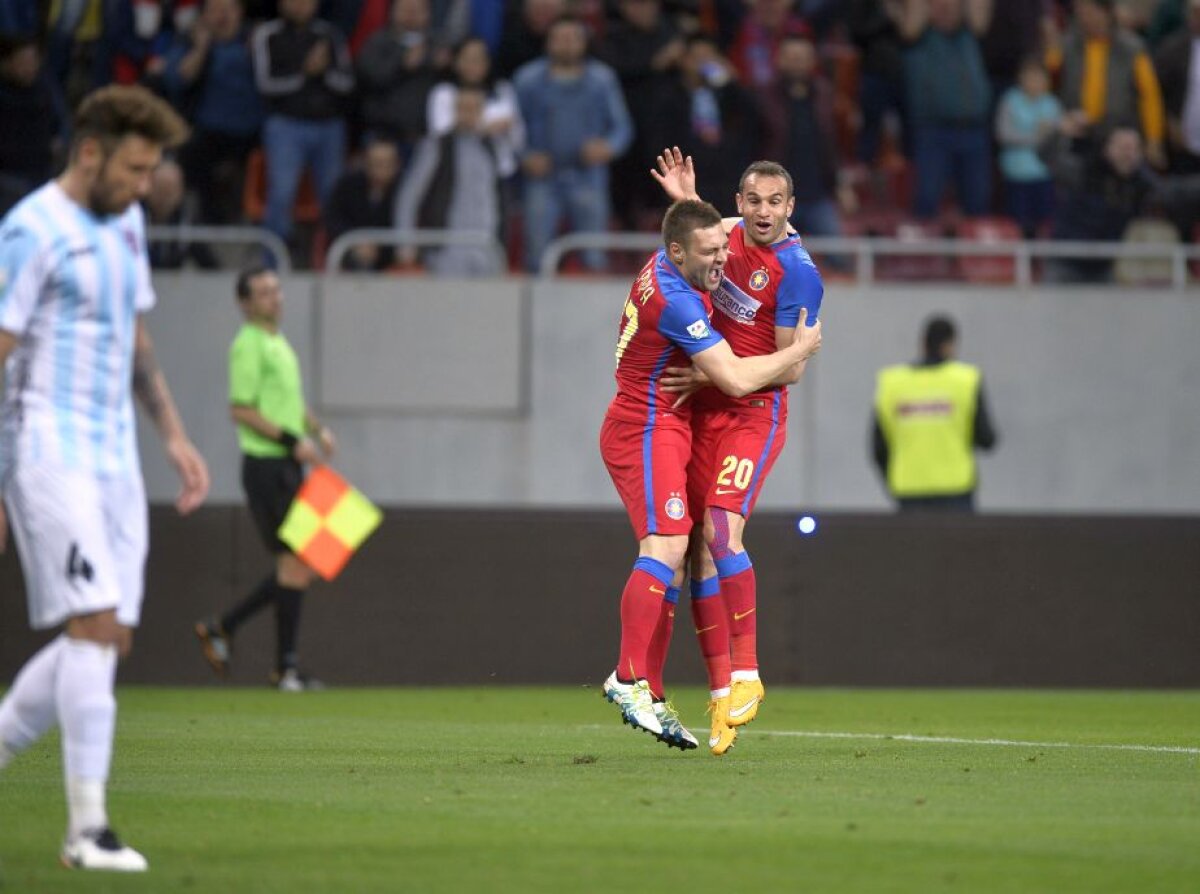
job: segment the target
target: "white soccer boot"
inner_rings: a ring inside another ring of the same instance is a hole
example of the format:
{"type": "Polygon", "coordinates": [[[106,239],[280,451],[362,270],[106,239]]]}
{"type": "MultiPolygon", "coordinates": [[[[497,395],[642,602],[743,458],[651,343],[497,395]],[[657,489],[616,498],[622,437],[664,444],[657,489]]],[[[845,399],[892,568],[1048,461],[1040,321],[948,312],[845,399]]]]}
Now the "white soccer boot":
{"type": "Polygon", "coordinates": [[[77,869],[134,872],[143,872],[148,870],[148,862],[142,854],[122,843],[110,827],[99,830],[86,832],[64,843],[60,858],[64,866],[77,869]]]}
{"type": "Polygon", "coordinates": [[[662,735],[663,729],[654,709],[653,696],[646,680],[638,680],[631,684],[620,682],[615,671],[603,683],[603,691],[605,698],[619,707],[624,722],[636,729],[643,729],[658,737],[662,735]]]}

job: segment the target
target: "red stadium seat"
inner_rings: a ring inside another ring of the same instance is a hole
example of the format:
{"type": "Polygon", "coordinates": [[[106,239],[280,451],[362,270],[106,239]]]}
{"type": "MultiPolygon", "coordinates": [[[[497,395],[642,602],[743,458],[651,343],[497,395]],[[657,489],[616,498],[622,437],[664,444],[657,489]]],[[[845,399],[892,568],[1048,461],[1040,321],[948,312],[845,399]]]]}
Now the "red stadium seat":
{"type": "MultiPolygon", "coordinates": [[[[955,235],[960,240],[983,244],[1020,242],[1022,238],[1021,230],[1014,220],[1003,217],[962,218],[956,226],[955,235]]],[[[1011,252],[995,256],[963,256],[959,258],[959,270],[963,278],[969,282],[982,283],[1013,283],[1016,278],[1016,262],[1011,252]]]]}
{"type": "MultiPolygon", "coordinates": [[[[956,271],[953,259],[945,254],[931,253],[932,254],[900,255],[896,254],[880,256],[876,262],[876,277],[881,280],[914,281],[940,281],[955,278],[956,271]]],[[[940,222],[905,219],[896,226],[895,238],[904,242],[918,243],[944,238],[944,228],[940,222]]]]}

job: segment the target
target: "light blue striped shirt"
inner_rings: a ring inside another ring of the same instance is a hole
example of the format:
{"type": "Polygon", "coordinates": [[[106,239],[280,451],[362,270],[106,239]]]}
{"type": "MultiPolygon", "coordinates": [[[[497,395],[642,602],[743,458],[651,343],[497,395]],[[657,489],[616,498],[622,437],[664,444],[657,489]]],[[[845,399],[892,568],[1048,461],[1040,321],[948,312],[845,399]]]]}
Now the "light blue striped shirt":
{"type": "Polygon", "coordinates": [[[136,315],[151,308],[156,300],[151,286],[142,208],[136,203],[120,215],[99,218],[69,198],[53,180],[17,204],[0,224],[0,328],[16,335],[20,341],[6,363],[3,403],[0,407],[0,486],[16,463],[36,462],[108,476],[135,473],[139,470],[131,387],[136,315]]]}

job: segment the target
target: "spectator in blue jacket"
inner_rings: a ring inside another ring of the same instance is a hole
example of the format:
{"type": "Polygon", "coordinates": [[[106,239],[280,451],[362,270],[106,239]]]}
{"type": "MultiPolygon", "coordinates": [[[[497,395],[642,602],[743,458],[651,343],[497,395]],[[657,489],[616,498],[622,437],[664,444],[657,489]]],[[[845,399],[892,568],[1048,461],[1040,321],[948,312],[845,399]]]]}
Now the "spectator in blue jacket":
{"type": "MultiPolygon", "coordinates": [[[[535,271],[546,245],[554,238],[564,217],[568,219],[571,232],[595,232],[607,230],[610,215],[609,168],[612,161],[624,153],[633,139],[632,125],[618,80],[612,68],[588,56],[587,33],[582,20],[568,16],[558,19],[547,33],[545,55],[520,67],[513,79],[526,129],[526,150],[523,157],[526,268],[535,271]]],[[[604,269],[604,252],[590,250],[583,255],[586,266],[594,270],[604,269]]]]}
{"type": "Polygon", "coordinates": [[[265,109],[255,84],[249,29],[245,22],[243,0],[205,0],[202,12],[187,36],[176,41],[167,53],[163,79],[169,97],[187,114],[193,126],[190,139],[181,150],[180,161],[188,184],[198,197],[198,221],[207,224],[227,224],[239,221],[243,174],[249,154],[257,146],[265,109]]]}

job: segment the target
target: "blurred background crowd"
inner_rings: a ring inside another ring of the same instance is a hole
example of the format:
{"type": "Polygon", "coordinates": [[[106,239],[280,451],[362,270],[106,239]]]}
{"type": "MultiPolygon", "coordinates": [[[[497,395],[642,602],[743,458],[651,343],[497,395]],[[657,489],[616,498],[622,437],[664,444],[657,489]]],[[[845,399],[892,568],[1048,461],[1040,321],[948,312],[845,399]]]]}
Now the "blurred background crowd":
{"type": "MultiPolygon", "coordinates": [[[[1200,0],[433,0],[0,0],[0,212],[7,209],[61,166],[71,109],[88,90],[110,82],[140,83],[170,99],[192,123],[191,139],[158,170],[146,208],[151,224],[263,225],[288,242],[298,262],[319,265],[328,243],[347,230],[370,227],[488,232],[506,248],[507,263],[471,245],[418,249],[363,244],[345,256],[346,267],[373,270],[417,268],[463,276],[536,268],[547,243],[564,231],[657,231],[665,201],[647,171],[660,148],[677,144],[697,162],[700,194],[729,215],[740,170],[759,157],[781,161],[795,177],[795,226],[802,236],[892,236],[1197,241],[1200,229],[1200,0]]],[[[152,261],[159,267],[214,266],[218,260],[201,244],[157,243],[152,261]]],[[[1051,264],[1044,275],[1062,281],[1098,281],[1111,277],[1111,262],[1082,259],[1051,264]]],[[[597,250],[580,256],[583,269],[604,271],[610,258],[597,250]]]]}

